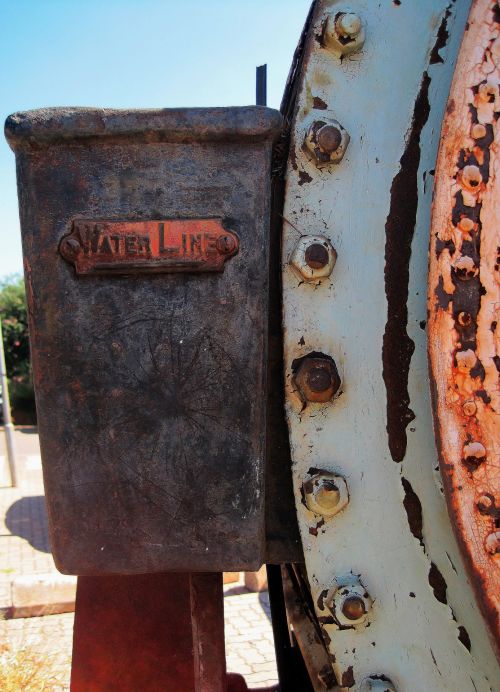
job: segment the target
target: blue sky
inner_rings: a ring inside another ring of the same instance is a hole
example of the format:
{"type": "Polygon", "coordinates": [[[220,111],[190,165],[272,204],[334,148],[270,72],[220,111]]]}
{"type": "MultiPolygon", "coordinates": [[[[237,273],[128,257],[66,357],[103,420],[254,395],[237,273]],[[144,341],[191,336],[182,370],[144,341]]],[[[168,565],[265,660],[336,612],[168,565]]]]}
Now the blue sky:
{"type": "MultiPolygon", "coordinates": [[[[187,2],[174,0],[0,0],[0,108],[3,121],[11,112],[46,106],[87,106],[133,108],[145,107],[208,106],[248,105],[255,103],[255,66],[268,63],[268,105],[278,108],[292,58],[311,0],[191,0],[187,2]]],[[[14,156],[2,136],[0,147],[0,277],[23,270],[22,264],[15,175],[14,156]]]]}

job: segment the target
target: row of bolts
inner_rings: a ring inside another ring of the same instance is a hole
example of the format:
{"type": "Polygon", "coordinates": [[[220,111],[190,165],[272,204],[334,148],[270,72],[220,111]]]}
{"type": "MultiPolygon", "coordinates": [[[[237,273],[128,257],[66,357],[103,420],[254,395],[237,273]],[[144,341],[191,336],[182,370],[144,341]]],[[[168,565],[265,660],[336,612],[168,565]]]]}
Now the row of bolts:
{"type": "MultiPolygon", "coordinates": [[[[307,356],[301,359],[293,377],[293,384],[303,402],[326,403],[333,399],[340,391],[341,379],[334,360],[326,356],[307,356]]],[[[336,119],[314,120],[309,127],[303,141],[302,148],[319,168],[339,163],[343,158],[349,143],[349,134],[336,119]]],[[[349,501],[348,487],[344,478],[327,471],[322,471],[307,478],[303,484],[303,497],[309,511],[328,520],[344,509],[349,501]]],[[[317,283],[331,274],[335,265],[337,255],[329,240],[323,236],[303,236],[299,240],[290,258],[290,264],[304,282],[317,283]]],[[[345,580],[338,579],[335,586],[329,591],[325,602],[340,626],[353,627],[364,623],[372,604],[371,598],[358,578],[351,576],[345,580]]],[[[328,16],[323,26],[322,45],[341,58],[362,48],[365,38],[365,31],[361,20],[357,14],[340,12],[328,16]]],[[[384,690],[395,692],[395,686],[384,676],[373,675],[363,680],[359,690],[384,690]]]]}
{"type": "MultiPolygon", "coordinates": [[[[302,359],[294,376],[294,384],[303,402],[327,403],[340,391],[341,382],[334,360],[323,357],[307,357],[302,359]]],[[[307,130],[303,143],[303,150],[312,157],[318,168],[341,162],[349,143],[349,134],[337,120],[315,120],[307,130]]],[[[315,282],[330,275],[336,262],[336,253],[329,240],[323,236],[301,238],[291,257],[290,263],[304,281],[315,282]]],[[[321,472],[307,479],[303,485],[306,505],[311,512],[329,518],[341,511],[348,503],[348,493],[345,479],[328,472],[321,472]]],[[[353,13],[338,13],[327,18],[323,28],[323,45],[341,57],[360,50],[364,43],[365,35],[361,19],[353,13]]],[[[329,598],[330,607],[339,620],[339,607],[344,624],[361,624],[366,618],[372,599],[366,594],[353,593],[353,588],[337,588],[329,598]],[[341,602],[336,602],[339,591],[341,595],[341,602]]],[[[469,257],[458,257],[453,266],[456,277],[461,280],[469,280],[477,275],[478,269],[469,257]]],[[[478,167],[474,165],[464,166],[461,177],[463,185],[473,191],[482,183],[482,177],[478,167]]],[[[464,449],[465,458],[470,461],[473,457],[477,465],[484,460],[486,453],[481,443],[467,443],[464,449]]],[[[493,554],[499,551],[500,543],[499,532],[495,532],[487,540],[486,549],[493,554]]],[[[491,497],[486,495],[478,499],[478,509],[484,514],[491,512],[491,497]]],[[[463,406],[465,415],[474,415],[477,407],[469,401],[463,406]]],[[[478,125],[472,135],[475,139],[485,136],[484,126],[478,125]]],[[[377,680],[371,677],[367,689],[376,689],[377,680]]],[[[389,690],[384,680],[382,687],[389,690]]]]}

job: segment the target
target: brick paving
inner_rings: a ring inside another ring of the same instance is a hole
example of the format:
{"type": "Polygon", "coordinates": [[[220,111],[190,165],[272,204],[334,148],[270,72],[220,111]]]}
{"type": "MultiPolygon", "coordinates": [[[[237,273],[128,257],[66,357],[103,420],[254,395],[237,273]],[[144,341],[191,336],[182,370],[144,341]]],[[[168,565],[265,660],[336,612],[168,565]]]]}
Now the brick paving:
{"type": "MultiPolygon", "coordinates": [[[[48,573],[55,570],[49,546],[37,432],[30,428],[16,430],[16,444],[19,458],[18,463],[19,488],[9,488],[3,427],[0,427],[0,609],[8,605],[10,597],[10,582],[17,575],[48,573]]],[[[226,653],[228,671],[243,674],[250,688],[268,687],[277,683],[277,676],[268,597],[267,592],[250,593],[241,583],[225,585],[224,609],[225,613],[226,653]]],[[[0,620],[0,672],[3,658],[26,650],[43,661],[44,691],[57,692],[69,689],[73,619],[73,612],[58,615],[0,620]]],[[[42,680],[35,684],[31,689],[42,689],[42,680]]]]}

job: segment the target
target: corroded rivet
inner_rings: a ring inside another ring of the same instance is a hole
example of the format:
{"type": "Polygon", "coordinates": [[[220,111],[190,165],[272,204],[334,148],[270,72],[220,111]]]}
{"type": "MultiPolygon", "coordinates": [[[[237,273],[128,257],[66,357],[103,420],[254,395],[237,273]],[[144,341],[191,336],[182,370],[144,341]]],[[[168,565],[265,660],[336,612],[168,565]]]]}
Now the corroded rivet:
{"type": "Polygon", "coordinates": [[[334,125],[326,125],[317,130],[317,142],[321,150],[329,154],[336,152],[341,144],[342,140],[342,134],[339,128],[334,125]]]}
{"type": "Polygon", "coordinates": [[[331,163],[339,163],[342,159],[345,153],[350,140],[349,135],[343,126],[337,120],[332,119],[328,120],[318,120],[313,122],[309,127],[305,135],[303,147],[307,151],[312,154],[318,167],[322,167],[331,163]]]}
{"type": "Polygon", "coordinates": [[[494,555],[500,553],[500,531],[496,531],[490,534],[489,534],[485,541],[485,547],[488,553],[494,555]]]}
{"type": "Polygon", "coordinates": [[[337,368],[333,360],[326,357],[307,357],[302,359],[294,376],[294,380],[303,401],[322,403],[326,403],[337,393],[340,388],[341,382],[337,368]]]}
{"type": "Polygon", "coordinates": [[[305,253],[305,259],[306,263],[310,268],[317,269],[323,268],[329,263],[329,252],[323,243],[313,243],[307,247],[305,253]]]}
{"type": "Polygon", "coordinates": [[[474,165],[466,165],[461,172],[461,179],[465,187],[466,187],[470,190],[475,191],[478,189],[482,182],[482,176],[478,166],[474,165]]]}
{"type": "Polygon", "coordinates": [[[495,100],[499,93],[499,85],[490,81],[486,81],[488,82],[479,85],[478,92],[479,99],[484,102],[488,102],[493,103],[495,100]]]}
{"type": "Polygon", "coordinates": [[[335,14],[329,15],[324,26],[323,39],[325,46],[338,56],[341,57],[358,51],[363,47],[365,39],[365,33],[362,21],[358,15],[353,13],[340,12],[335,14]]]}
{"type": "Polygon", "coordinates": [[[344,579],[336,580],[336,584],[328,593],[325,602],[337,622],[341,626],[352,627],[363,624],[366,620],[373,603],[372,599],[358,577],[353,575],[350,575],[344,579]]]}
{"type": "Polygon", "coordinates": [[[462,217],[458,223],[458,226],[459,230],[465,233],[470,233],[474,228],[474,223],[471,218],[466,217],[462,217]]]}
{"type": "Polygon", "coordinates": [[[474,469],[478,468],[480,464],[484,462],[486,455],[486,450],[483,444],[479,442],[469,442],[464,445],[463,450],[463,459],[464,463],[474,469]]]}
{"type": "Polygon", "coordinates": [[[352,621],[356,621],[361,619],[366,613],[366,608],[364,600],[359,596],[353,595],[346,597],[342,604],[342,612],[347,619],[352,621]]]}
{"type": "Polygon", "coordinates": [[[81,252],[82,248],[81,244],[74,238],[67,238],[63,240],[61,247],[61,251],[65,254],[70,256],[75,257],[81,252]]]}
{"type": "Polygon", "coordinates": [[[236,249],[237,245],[236,241],[234,237],[229,235],[223,235],[218,238],[216,242],[216,246],[219,251],[223,254],[229,254],[233,253],[236,249]]]}
{"type": "Polygon", "coordinates": [[[472,416],[476,414],[477,410],[477,406],[475,402],[471,400],[465,402],[462,407],[464,414],[468,416],[472,416]]]}
{"type": "Polygon", "coordinates": [[[462,255],[456,259],[453,263],[452,267],[457,277],[461,280],[469,280],[476,277],[479,273],[479,269],[472,258],[466,255],[462,255]]]}
{"type": "Polygon", "coordinates": [[[471,135],[473,139],[481,139],[486,136],[486,129],[485,125],[478,123],[477,123],[472,126],[471,133],[471,135]]]}
{"type": "Polygon", "coordinates": [[[318,235],[319,236],[302,236],[299,240],[294,250],[290,259],[290,264],[303,279],[308,282],[316,282],[320,279],[328,277],[332,272],[336,262],[337,254],[330,242],[326,237],[318,235]]]}
{"type": "Polygon", "coordinates": [[[323,516],[330,517],[335,515],[345,508],[349,500],[347,486],[345,479],[328,471],[321,471],[304,481],[303,486],[304,499],[307,507],[310,511],[323,516]]]}
{"type": "Polygon", "coordinates": [[[489,514],[495,506],[495,502],[493,496],[487,494],[483,494],[477,499],[476,505],[479,511],[483,514],[489,514]]]}
{"type": "Polygon", "coordinates": [[[337,18],[335,24],[338,33],[342,36],[353,39],[358,36],[362,28],[362,23],[360,18],[357,14],[351,13],[341,13],[337,18]]]}
{"type": "Polygon", "coordinates": [[[332,384],[332,373],[324,367],[312,367],[307,374],[307,386],[314,392],[324,392],[330,388],[332,384]]]}
{"type": "Polygon", "coordinates": [[[458,313],[457,320],[459,324],[463,327],[467,327],[471,325],[472,321],[472,317],[470,313],[464,311],[460,311],[462,312],[458,313]]]}
{"type": "Polygon", "coordinates": [[[456,360],[458,369],[463,372],[466,373],[476,365],[477,359],[475,352],[471,349],[467,349],[463,351],[457,351],[455,355],[456,360]]]}

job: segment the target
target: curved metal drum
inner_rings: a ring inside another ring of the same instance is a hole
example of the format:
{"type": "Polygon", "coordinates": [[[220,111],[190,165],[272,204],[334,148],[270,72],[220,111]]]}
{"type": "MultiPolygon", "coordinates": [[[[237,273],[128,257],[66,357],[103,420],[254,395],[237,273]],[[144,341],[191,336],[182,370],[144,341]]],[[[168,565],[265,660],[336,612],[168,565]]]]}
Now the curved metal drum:
{"type": "Polygon", "coordinates": [[[461,48],[445,116],[437,165],[431,234],[429,292],[429,347],[435,411],[435,426],[448,509],[479,604],[498,646],[499,637],[500,579],[500,396],[499,382],[500,360],[500,178],[500,129],[498,125],[500,68],[500,12],[497,3],[490,0],[476,0],[473,5],[461,48]]]}
{"type": "MultiPolygon", "coordinates": [[[[296,508],[317,626],[328,652],[332,676],[321,670],[314,689],[488,692],[495,688],[498,671],[496,657],[470,586],[447,512],[434,440],[427,357],[427,280],[430,213],[437,152],[447,98],[471,3],[444,0],[320,1],[314,3],[311,20],[287,95],[285,121],[290,123],[290,154],[287,161],[283,233],[284,339],[287,417],[289,426],[296,508]]],[[[474,398],[478,407],[487,406],[481,396],[493,396],[493,388],[474,398]]]]}

